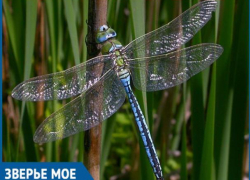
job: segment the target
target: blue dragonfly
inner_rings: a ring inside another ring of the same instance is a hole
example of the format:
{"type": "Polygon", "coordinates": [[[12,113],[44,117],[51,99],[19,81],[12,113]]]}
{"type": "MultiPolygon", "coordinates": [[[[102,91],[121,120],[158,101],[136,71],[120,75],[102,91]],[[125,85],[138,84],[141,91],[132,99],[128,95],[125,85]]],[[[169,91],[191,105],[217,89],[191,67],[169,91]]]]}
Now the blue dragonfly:
{"type": "Polygon", "coordinates": [[[180,84],[186,81],[194,75],[211,65],[222,54],[223,49],[220,45],[209,43],[197,45],[182,49],[179,48],[187,42],[211,19],[212,13],[216,8],[217,4],[216,1],[208,0],[195,5],[169,23],[156,30],[142,36],[134,40],[124,47],[115,39],[116,33],[114,30],[106,25],[101,26],[96,36],[96,43],[102,44],[102,55],[91,59],[83,63],[63,71],[32,78],[21,83],[14,88],[12,95],[16,99],[24,101],[31,101],[60,100],[80,95],[52,114],[45,120],[41,124],[36,131],[34,137],[34,141],[41,144],[70,136],[79,132],[87,130],[95,126],[115,113],[123,104],[127,95],[130,104],[149,160],[157,179],[163,179],[163,176],[160,164],[151,136],[144,117],[136,98],[131,88],[130,82],[131,78],[135,87],[143,91],[156,91],[166,89],[180,84]],[[101,71],[93,71],[98,67],[101,71]]]}

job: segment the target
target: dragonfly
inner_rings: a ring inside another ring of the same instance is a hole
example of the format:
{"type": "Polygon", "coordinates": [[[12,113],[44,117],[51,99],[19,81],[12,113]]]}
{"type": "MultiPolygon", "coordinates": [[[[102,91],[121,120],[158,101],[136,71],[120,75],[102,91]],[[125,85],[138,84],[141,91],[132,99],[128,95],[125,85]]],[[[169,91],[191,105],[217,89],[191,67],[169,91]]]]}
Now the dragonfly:
{"type": "Polygon", "coordinates": [[[140,107],[131,87],[131,78],[135,88],[144,91],[156,91],[165,89],[179,85],[206,68],[219,58],[223,51],[223,49],[220,45],[211,43],[200,44],[181,49],[181,46],[188,42],[212,17],[212,13],[216,10],[217,2],[212,0],[206,0],[195,5],[169,23],[132,41],[128,45],[124,46],[115,38],[117,34],[112,28],[106,25],[101,26],[98,31],[96,37],[96,43],[101,44],[102,55],[93,58],[85,62],[64,71],[53,73],[32,78],[21,83],[14,88],[11,95],[16,99],[24,101],[36,101],[59,100],[70,98],[79,95],[77,97],[52,114],[41,123],[34,135],[34,142],[42,144],[48,142],[58,140],[89,129],[97,125],[115,113],[123,104],[127,95],[130,104],[150,163],[157,179],[164,179],[161,166],[145,119],[140,107]],[[97,67],[100,71],[94,71],[97,67]]]}

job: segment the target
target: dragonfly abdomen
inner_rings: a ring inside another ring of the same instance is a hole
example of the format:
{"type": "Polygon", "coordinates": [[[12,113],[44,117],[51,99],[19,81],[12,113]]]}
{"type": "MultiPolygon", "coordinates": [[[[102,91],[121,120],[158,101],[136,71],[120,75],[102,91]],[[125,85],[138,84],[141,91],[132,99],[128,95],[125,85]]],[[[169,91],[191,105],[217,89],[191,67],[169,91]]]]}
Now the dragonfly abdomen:
{"type": "Polygon", "coordinates": [[[155,176],[159,179],[163,180],[163,176],[159,160],[157,155],[156,152],[151,136],[145,120],[145,118],[141,110],[137,100],[132,91],[130,84],[130,77],[129,73],[126,77],[120,79],[123,85],[128,96],[129,101],[133,111],[133,113],[135,117],[136,123],[138,127],[145,149],[151,165],[153,169],[155,176]]]}

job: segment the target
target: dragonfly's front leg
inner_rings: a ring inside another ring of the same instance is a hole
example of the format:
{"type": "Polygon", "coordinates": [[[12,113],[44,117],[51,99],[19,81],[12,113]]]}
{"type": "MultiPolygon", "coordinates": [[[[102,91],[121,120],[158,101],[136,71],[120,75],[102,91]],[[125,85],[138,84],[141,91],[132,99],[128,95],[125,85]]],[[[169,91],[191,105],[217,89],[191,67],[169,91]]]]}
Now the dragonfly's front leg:
{"type": "Polygon", "coordinates": [[[136,123],[138,127],[145,149],[151,165],[153,169],[155,175],[158,180],[163,180],[163,176],[159,160],[153,143],[152,140],[149,130],[145,121],[145,118],[141,110],[137,100],[132,91],[130,84],[130,76],[129,74],[126,78],[122,78],[121,81],[123,84],[125,88],[125,90],[127,94],[135,117],[136,123]]]}

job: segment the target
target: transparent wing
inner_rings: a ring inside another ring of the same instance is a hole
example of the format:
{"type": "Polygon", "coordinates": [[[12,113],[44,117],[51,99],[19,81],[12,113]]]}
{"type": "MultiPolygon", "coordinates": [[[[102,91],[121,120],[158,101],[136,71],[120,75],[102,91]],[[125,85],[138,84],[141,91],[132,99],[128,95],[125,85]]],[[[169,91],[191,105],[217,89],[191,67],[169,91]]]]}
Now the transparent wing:
{"type": "Polygon", "coordinates": [[[85,92],[72,101],[67,104],[62,108],[54,113],[45,120],[43,122],[38,128],[35,133],[34,138],[35,143],[44,143],[67,137],[77,133],[83,131],[90,129],[109,117],[119,109],[122,105],[125,99],[125,92],[123,87],[118,77],[113,70],[110,70],[103,78],[85,92]]]}
{"type": "Polygon", "coordinates": [[[100,56],[96,57],[78,65],[68,69],[64,71],[59,72],[45,75],[32,78],[23,82],[16,86],[12,92],[12,97],[19,100],[28,101],[40,101],[58,99],[65,99],[79,94],[85,91],[99,80],[103,74],[105,74],[109,69],[113,67],[113,63],[108,55],[106,56],[100,56]],[[92,70],[95,68],[103,68],[102,73],[95,73],[97,72],[92,70]]]}
{"type": "Polygon", "coordinates": [[[132,75],[133,83],[137,89],[145,91],[155,91],[169,88],[177,85],[182,83],[186,81],[194,75],[198,73],[206,68],[214,62],[223,53],[223,49],[220,45],[214,44],[198,44],[200,45],[193,46],[177,51],[173,52],[163,55],[135,59],[129,61],[130,69],[132,75]],[[142,68],[144,71],[143,73],[142,68]]]}
{"type": "Polygon", "coordinates": [[[132,59],[137,58],[154,56],[162,54],[175,50],[187,42],[210,20],[213,11],[215,11],[218,2],[211,0],[207,0],[209,1],[204,1],[197,4],[189,9],[169,23],[156,30],[142,36],[136,39],[130,43],[125,47],[123,51],[127,55],[128,59],[132,59]]]}

